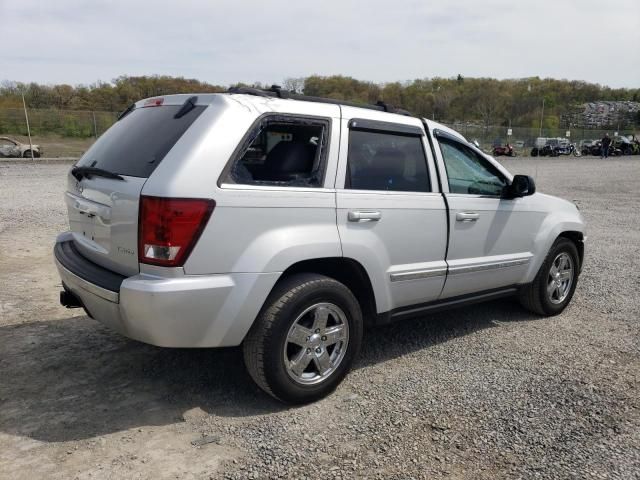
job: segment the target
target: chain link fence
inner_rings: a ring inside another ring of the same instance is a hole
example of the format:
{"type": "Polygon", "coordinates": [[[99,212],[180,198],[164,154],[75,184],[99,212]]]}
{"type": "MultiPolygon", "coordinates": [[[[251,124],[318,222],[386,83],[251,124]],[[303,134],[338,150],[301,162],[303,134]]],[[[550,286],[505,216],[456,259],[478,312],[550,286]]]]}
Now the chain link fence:
{"type": "MultiPolygon", "coordinates": [[[[109,128],[117,119],[117,112],[94,111],[77,111],[46,109],[27,109],[31,133],[35,142],[43,145],[47,156],[79,156],[90,146],[92,142],[109,128]]],[[[570,142],[580,146],[581,141],[601,139],[607,132],[611,137],[617,133],[621,135],[637,135],[640,131],[628,130],[617,132],[613,130],[566,128],[544,129],[523,127],[485,126],[472,123],[444,123],[463,134],[470,141],[477,141],[483,150],[490,152],[494,145],[511,144],[519,157],[528,155],[538,137],[553,138],[568,138],[570,142]]],[[[14,136],[20,140],[26,139],[27,131],[24,109],[0,109],[0,136],[7,135],[14,136]]]]}
{"type": "MultiPolygon", "coordinates": [[[[117,117],[117,112],[91,111],[73,111],[49,109],[28,109],[29,123],[32,135],[58,135],[63,137],[80,138],[96,138],[109,128],[115,121],[117,117]]],[[[0,134],[5,135],[9,134],[26,135],[27,131],[24,109],[0,109],[0,134]]]]}

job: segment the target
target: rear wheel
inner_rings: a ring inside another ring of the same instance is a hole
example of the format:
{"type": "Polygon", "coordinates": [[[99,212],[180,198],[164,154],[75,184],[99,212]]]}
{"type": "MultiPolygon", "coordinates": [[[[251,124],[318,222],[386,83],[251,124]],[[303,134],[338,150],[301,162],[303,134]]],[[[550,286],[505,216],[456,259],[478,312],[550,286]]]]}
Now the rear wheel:
{"type": "Polygon", "coordinates": [[[522,305],[527,309],[535,313],[546,316],[552,316],[561,313],[569,303],[575,291],[580,266],[577,248],[572,241],[563,237],[559,237],[550,250],[533,282],[521,288],[519,299],[522,305]]]}
{"type": "Polygon", "coordinates": [[[531,156],[533,157],[537,157],[539,153],[539,150],[537,148],[533,148],[531,151],[531,156]]]}
{"type": "Polygon", "coordinates": [[[260,388],[281,401],[296,404],[311,402],[325,396],[334,390],[348,372],[360,348],[362,336],[362,314],[359,304],[349,289],[341,283],[331,278],[315,274],[297,274],[283,280],[274,289],[243,343],[244,360],[249,373],[260,388]]]}

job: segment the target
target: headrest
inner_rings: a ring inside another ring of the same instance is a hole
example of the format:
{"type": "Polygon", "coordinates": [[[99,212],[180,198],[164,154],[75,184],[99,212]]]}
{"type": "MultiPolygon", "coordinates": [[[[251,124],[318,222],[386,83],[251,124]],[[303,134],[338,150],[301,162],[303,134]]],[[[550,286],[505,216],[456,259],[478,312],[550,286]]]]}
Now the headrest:
{"type": "Polygon", "coordinates": [[[281,141],[274,146],[265,159],[265,167],[270,171],[274,173],[282,173],[286,174],[293,173],[310,172],[313,166],[315,146],[308,144],[295,142],[281,141]]]}

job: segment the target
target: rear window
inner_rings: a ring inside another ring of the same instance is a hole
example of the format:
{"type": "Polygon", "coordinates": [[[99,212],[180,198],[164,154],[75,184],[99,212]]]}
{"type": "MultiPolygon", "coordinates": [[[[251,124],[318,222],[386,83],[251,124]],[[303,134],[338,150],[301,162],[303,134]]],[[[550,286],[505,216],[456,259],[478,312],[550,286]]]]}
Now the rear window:
{"type": "Polygon", "coordinates": [[[165,156],[189,127],[198,117],[207,106],[197,106],[178,118],[174,118],[182,106],[177,104],[168,106],[137,108],[118,121],[94,143],[90,149],[86,152],[77,165],[100,168],[121,175],[148,178],[165,156]]]}

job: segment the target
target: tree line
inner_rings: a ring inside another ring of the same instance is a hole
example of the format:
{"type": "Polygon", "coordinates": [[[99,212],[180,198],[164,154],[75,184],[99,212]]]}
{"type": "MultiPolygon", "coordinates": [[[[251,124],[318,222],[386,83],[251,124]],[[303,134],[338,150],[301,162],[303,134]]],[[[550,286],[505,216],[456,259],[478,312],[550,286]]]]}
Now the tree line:
{"type": "MultiPolygon", "coordinates": [[[[446,122],[475,122],[482,125],[509,125],[527,127],[539,126],[544,101],[544,128],[563,127],[561,120],[563,115],[573,112],[577,106],[586,102],[611,100],[640,102],[640,88],[614,88],[586,82],[533,77],[520,79],[465,78],[460,75],[452,78],[426,78],[403,82],[377,83],[344,76],[324,76],[315,75],[303,78],[288,78],[281,83],[283,88],[305,94],[363,103],[375,103],[380,100],[418,115],[446,122]]],[[[0,84],[0,108],[21,108],[23,93],[29,109],[82,110],[118,112],[141,98],[177,93],[212,93],[226,91],[228,87],[180,77],[160,76],[121,76],[110,82],[100,82],[90,85],[47,85],[6,81],[0,84]]],[[[265,87],[270,85],[257,82],[251,85],[237,84],[231,86],[265,87]]],[[[633,123],[640,124],[640,117],[633,123]]]]}

